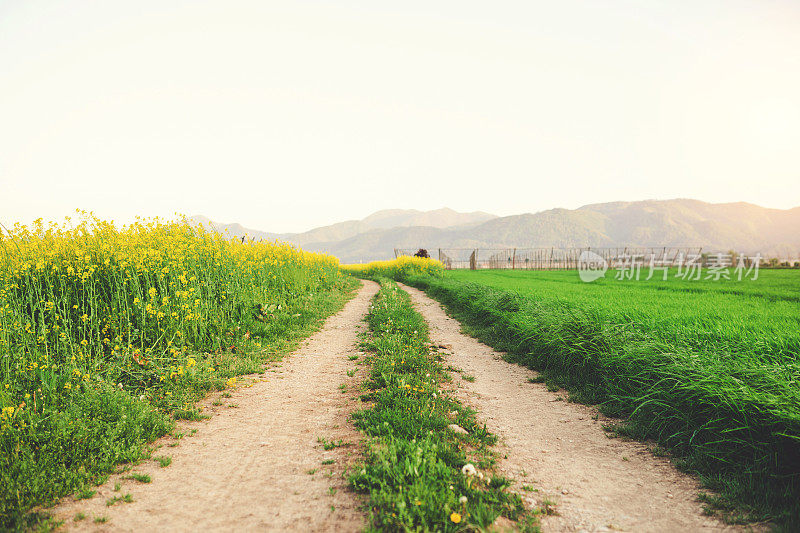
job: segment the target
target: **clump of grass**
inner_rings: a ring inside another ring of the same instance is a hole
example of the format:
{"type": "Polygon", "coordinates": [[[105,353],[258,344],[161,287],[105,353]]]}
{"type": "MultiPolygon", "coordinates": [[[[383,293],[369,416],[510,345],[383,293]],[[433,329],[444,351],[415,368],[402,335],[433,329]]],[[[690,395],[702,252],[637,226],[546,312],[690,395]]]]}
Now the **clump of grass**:
{"type": "Polygon", "coordinates": [[[328,451],[340,447],[344,447],[352,445],[350,442],[347,442],[341,439],[337,441],[329,440],[328,439],[319,437],[317,440],[318,443],[322,444],[324,450],[328,451]]]}
{"type": "Polygon", "coordinates": [[[137,481],[141,483],[149,483],[151,482],[151,478],[149,475],[145,474],[134,473],[130,475],[125,477],[125,479],[131,479],[137,481]]]}
{"type": "Polygon", "coordinates": [[[550,516],[554,515],[558,515],[555,502],[546,498],[542,500],[539,506],[539,510],[542,514],[550,516]]]}
{"type": "Polygon", "coordinates": [[[370,520],[372,530],[424,531],[455,531],[469,529],[487,529],[500,514],[517,521],[526,515],[519,496],[507,490],[509,481],[492,473],[489,447],[496,441],[495,437],[476,421],[474,414],[443,393],[437,385],[448,378],[441,364],[428,349],[427,326],[421,316],[413,310],[408,296],[393,283],[384,280],[367,318],[372,334],[364,346],[372,352],[370,376],[365,385],[370,391],[371,407],[354,414],[355,423],[368,435],[365,463],[351,473],[350,482],[354,489],[369,494],[370,520]],[[458,411],[457,423],[469,431],[466,435],[457,435],[448,430],[448,412],[458,411]],[[481,473],[472,465],[482,458],[487,459],[483,465],[486,471],[481,473]]]}
{"type": "Polygon", "coordinates": [[[121,496],[115,496],[106,500],[106,506],[109,507],[114,505],[119,502],[130,503],[134,501],[132,496],[128,493],[121,496]]]}
{"type": "Polygon", "coordinates": [[[160,456],[152,458],[157,462],[158,462],[160,467],[163,468],[167,467],[167,466],[171,465],[172,459],[170,456],[160,456]]]}

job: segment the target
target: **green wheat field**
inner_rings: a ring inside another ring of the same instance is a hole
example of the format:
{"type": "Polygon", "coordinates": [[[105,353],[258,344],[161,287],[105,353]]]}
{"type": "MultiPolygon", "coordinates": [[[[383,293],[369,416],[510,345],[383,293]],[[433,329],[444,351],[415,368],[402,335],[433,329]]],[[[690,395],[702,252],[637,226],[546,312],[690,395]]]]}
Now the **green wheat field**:
{"type": "Polygon", "coordinates": [[[407,281],[439,300],[481,340],[508,353],[509,359],[542,371],[543,379],[568,389],[572,400],[601,406],[604,413],[622,418],[613,429],[622,436],[655,441],[670,452],[682,468],[699,474],[705,486],[714,492],[704,495],[709,510],[723,510],[734,521],[769,519],[797,523],[800,463],[800,271],[761,269],[757,278],[685,281],[670,271],[665,281],[659,275],[650,280],[616,280],[613,270],[593,283],[583,283],[576,271],[449,271],[440,276],[408,276],[407,281]]]}

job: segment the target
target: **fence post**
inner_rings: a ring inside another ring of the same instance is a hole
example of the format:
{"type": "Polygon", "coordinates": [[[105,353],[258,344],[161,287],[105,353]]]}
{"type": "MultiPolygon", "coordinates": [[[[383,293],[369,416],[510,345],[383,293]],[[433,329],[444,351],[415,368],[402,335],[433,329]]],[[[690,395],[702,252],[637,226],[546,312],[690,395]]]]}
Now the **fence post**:
{"type": "Polygon", "coordinates": [[[513,249],[512,264],[512,270],[515,270],[516,258],[516,248],[513,249]]]}

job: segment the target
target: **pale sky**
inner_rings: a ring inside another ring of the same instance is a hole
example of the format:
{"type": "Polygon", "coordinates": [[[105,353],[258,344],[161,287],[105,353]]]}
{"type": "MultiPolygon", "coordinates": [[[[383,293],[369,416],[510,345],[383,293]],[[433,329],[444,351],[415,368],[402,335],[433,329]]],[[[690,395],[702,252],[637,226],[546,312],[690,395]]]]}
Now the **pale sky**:
{"type": "Polygon", "coordinates": [[[299,231],[389,208],[480,210],[505,215],[608,201],[690,197],[712,202],[747,201],[778,209],[800,205],[800,1],[607,1],[354,1],[320,2],[222,1],[0,1],[0,223],[62,217],[79,208],[125,223],[137,215],[199,214],[268,231],[299,231]]]}

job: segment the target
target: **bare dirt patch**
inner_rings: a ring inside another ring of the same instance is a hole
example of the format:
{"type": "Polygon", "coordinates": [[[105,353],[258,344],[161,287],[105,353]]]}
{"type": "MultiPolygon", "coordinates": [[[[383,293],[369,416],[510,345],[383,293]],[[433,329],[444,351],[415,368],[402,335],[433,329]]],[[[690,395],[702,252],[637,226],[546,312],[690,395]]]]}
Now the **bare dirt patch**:
{"type": "Polygon", "coordinates": [[[220,531],[243,530],[276,531],[357,531],[367,525],[356,496],[348,490],[344,472],[348,462],[357,459],[359,435],[347,417],[357,407],[345,388],[356,365],[349,357],[357,355],[357,333],[365,328],[362,319],[378,286],[366,280],[356,296],[336,315],[328,319],[323,327],[280,363],[229,395],[216,393],[206,404],[213,416],[207,421],[181,424],[179,430],[187,436],[177,441],[165,437],[153,457],[170,456],[172,464],[162,469],[156,461],[148,461],[123,474],[114,476],[88,500],[65,499],[54,511],[68,530],[133,531],[220,531]],[[150,484],[126,478],[133,473],[150,475],[150,484]],[[130,494],[132,504],[121,500],[108,506],[108,500],[130,494]],[[86,518],[73,521],[78,512],[86,518]],[[105,523],[94,522],[105,517],[105,523]]]}
{"type": "Polygon", "coordinates": [[[607,420],[595,408],[567,402],[565,392],[549,392],[545,385],[529,382],[536,372],[503,361],[500,354],[475,339],[461,333],[460,323],[447,315],[440,304],[416,289],[404,286],[419,311],[429,323],[432,343],[448,348],[447,362],[462,371],[461,375],[454,373],[458,394],[463,401],[477,410],[489,429],[500,437],[501,468],[517,480],[516,487],[534,506],[553,501],[556,514],[542,517],[543,531],[577,531],[696,532],[738,530],[702,514],[702,505],[696,500],[700,487],[695,479],[677,471],[667,459],[654,456],[645,444],[612,438],[602,429],[607,420]]]}

